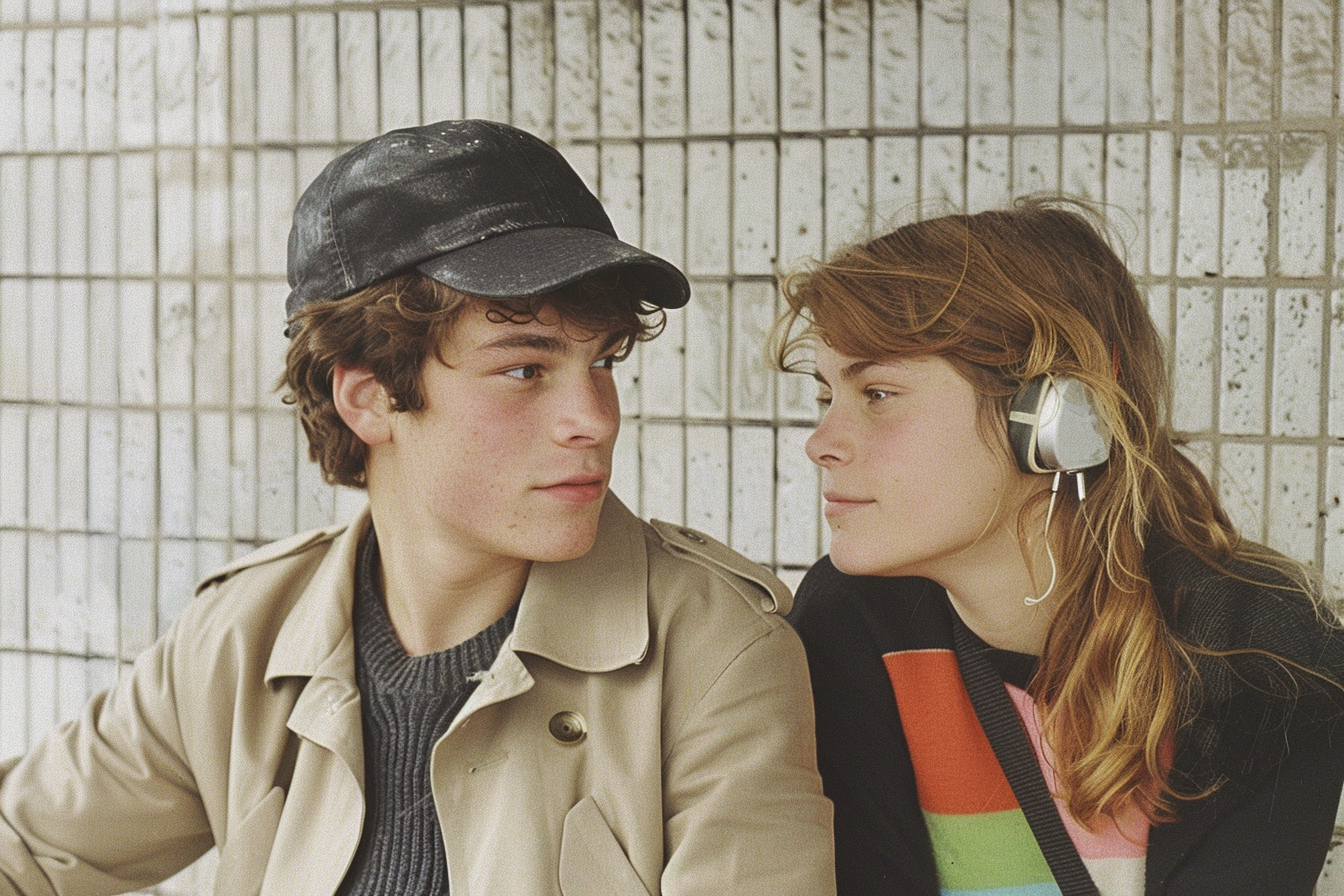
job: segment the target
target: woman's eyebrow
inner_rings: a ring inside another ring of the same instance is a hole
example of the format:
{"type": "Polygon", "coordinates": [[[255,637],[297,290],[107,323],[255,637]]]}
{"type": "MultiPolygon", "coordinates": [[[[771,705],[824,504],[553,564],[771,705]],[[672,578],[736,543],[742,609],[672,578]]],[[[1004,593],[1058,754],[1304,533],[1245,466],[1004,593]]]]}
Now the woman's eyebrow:
{"type": "Polygon", "coordinates": [[[872,360],[860,360],[851,363],[843,368],[840,373],[841,380],[851,380],[871,367],[878,366],[879,362],[872,360]]]}
{"type": "MultiPolygon", "coordinates": [[[[850,363],[839,371],[839,380],[848,381],[853,379],[871,367],[878,366],[879,362],[872,360],[861,360],[850,363]]],[[[830,385],[825,377],[818,371],[814,370],[810,375],[821,384],[830,385]]]]}

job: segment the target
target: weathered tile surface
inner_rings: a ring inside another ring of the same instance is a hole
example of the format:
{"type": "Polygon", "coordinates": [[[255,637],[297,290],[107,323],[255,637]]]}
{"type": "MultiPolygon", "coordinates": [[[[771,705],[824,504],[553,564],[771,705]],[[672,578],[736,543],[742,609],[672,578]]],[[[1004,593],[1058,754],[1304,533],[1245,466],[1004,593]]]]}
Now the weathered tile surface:
{"type": "MultiPolygon", "coordinates": [[[[828,544],[815,471],[802,449],[817,412],[811,378],[771,371],[763,346],[783,302],[774,278],[846,244],[924,215],[999,207],[1021,193],[1063,191],[1103,203],[1173,357],[1174,421],[1246,535],[1317,564],[1335,589],[1344,584],[1344,205],[1334,195],[1344,176],[1337,87],[1344,79],[1343,21],[1331,0],[723,0],[491,0],[461,4],[342,2],[200,4],[190,0],[0,0],[0,416],[0,754],[16,753],[52,721],[69,715],[163,629],[207,570],[291,530],[350,518],[363,501],[359,492],[322,483],[291,411],[273,390],[284,354],[285,248],[296,195],[339,149],[393,127],[466,115],[512,122],[554,141],[603,199],[620,234],[686,268],[695,297],[617,371],[626,418],[612,485],[637,511],[694,525],[775,567],[793,585],[828,544]]],[[[169,894],[209,893],[213,857],[160,888],[169,894]]],[[[1344,881],[1326,870],[1321,896],[1344,895],[1344,881]]]]}

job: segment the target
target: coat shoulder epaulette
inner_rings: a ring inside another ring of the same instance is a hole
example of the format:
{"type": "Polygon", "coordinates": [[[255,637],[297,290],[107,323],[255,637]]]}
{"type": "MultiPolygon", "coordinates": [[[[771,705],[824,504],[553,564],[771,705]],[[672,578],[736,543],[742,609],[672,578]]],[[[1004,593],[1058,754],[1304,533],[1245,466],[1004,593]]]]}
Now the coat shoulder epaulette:
{"type": "Polygon", "coordinates": [[[346,527],[342,525],[306,531],[265,545],[243,556],[212,572],[198,583],[195,590],[197,596],[209,587],[224,581],[242,570],[258,566],[298,554],[319,543],[329,541],[341,533],[346,527]]]}
{"type": "Polygon", "coordinates": [[[661,539],[664,547],[673,553],[687,557],[709,568],[725,578],[729,576],[748,581],[762,589],[764,594],[760,596],[759,605],[764,612],[781,615],[787,614],[792,606],[792,593],[782,581],[767,569],[744,556],[711,536],[688,527],[654,519],[650,523],[661,539]]]}

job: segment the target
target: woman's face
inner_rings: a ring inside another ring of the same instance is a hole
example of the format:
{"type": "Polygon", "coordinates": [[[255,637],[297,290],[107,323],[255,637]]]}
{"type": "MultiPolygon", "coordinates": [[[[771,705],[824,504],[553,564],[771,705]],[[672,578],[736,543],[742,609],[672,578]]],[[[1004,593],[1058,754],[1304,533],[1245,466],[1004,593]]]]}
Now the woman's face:
{"type": "Polygon", "coordinates": [[[841,572],[863,575],[921,575],[950,587],[968,574],[993,575],[1007,563],[1022,563],[1016,531],[1019,508],[1030,493],[1040,487],[1041,477],[1020,473],[1011,457],[1005,437],[990,445],[978,426],[977,396],[970,384],[943,357],[925,356],[879,361],[844,356],[822,344],[817,347],[817,376],[823,416],[807,444],[808,457],[822,468],[825,514],[832,531],[831,560],[841,572]]]}

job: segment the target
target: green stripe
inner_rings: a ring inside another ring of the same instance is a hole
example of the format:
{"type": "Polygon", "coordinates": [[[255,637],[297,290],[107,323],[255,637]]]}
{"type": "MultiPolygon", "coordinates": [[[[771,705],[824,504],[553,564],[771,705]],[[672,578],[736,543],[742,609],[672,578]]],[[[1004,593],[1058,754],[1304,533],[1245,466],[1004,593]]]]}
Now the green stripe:
{"type": "Polygon", "coordinates": [[[925,811],[924,816],[931,838],[941,888],[955,890],[987,889],[1053,882],[1053,876],[1020,808],[1006,811],[965,815],[944,815],[925,811]]]}

